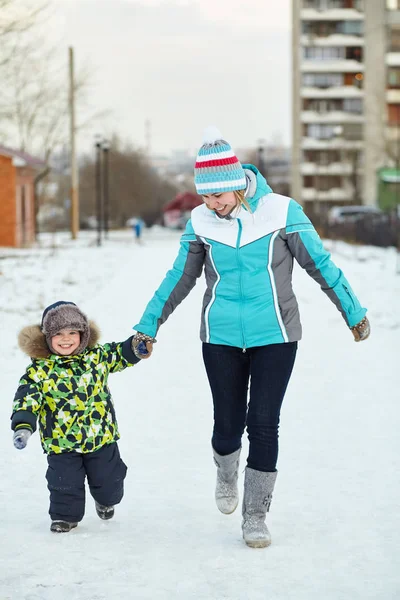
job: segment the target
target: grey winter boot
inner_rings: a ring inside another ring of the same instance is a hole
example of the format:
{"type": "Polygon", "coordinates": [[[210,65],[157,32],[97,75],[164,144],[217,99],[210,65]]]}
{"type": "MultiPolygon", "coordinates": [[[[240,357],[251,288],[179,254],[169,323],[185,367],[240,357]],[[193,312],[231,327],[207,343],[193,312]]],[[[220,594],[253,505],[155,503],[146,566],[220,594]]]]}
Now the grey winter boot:
{"type": "Polygon", "coordinates": [[[262,548],[271,545],[271,538],[270,533],[265,523],[265,518],[270,506],[273,491],[277,475],[277,472],[262,472],[246,467],[245,472],[244,494],[242,512],[243,519],[242,523],[243,537],[247,545],[254,548],[262,548]]]}
{"type": "Polygon", "coordinates": [[[218,509],[225,514],[230,514],[234,512],[238,504],[239,499],[237,482],[238,476],[239,463],[241,448],[236,451],[228,455],[224,456],[220,455],[213,449],[214,461],[217,467],[217,478],[215,494],[215,498],[218,509]]]}

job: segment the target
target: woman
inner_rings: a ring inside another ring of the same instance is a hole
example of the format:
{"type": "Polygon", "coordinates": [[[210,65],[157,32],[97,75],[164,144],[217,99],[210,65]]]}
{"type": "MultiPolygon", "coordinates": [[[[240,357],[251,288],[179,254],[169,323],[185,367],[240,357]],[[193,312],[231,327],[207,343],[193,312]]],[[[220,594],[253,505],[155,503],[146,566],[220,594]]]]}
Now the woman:
{"type": "Polygon", "coordinates": [[[175,263],[148,305],[139,323],[135,325],[137,341],[154,342],[158,329],[192,289],[204,266],[207,288],[204,296],[200,336],[203,343],[203,358],[214,402],[214,423],[212,445],[215,463],[217,467],[216,502],[220,512],[231,514],[239,503],[237,483],[241,440],[245,427],[249,438],[249,452],[245,474],[242,530],[246,545],[253,547],[266,547],[272,542],[265,520],[269,508],[277,474],[278,430],[281,406],[294,364],[301,328],[297,302],[292,287],[293,257],[316,280],[341,313],[357,342],[366,339],[370,331],[365,309],[360,304],[343,274],[331,260],[312,224],[299,205],[292,199],[273,193],[261,173],[252,165],[241,165],[230,146],[214,128],[209,128],[195,164],[195,184],[198,194],[202,195],[205,204],[194,209],[181,238],[181,248],[175,263]]]}

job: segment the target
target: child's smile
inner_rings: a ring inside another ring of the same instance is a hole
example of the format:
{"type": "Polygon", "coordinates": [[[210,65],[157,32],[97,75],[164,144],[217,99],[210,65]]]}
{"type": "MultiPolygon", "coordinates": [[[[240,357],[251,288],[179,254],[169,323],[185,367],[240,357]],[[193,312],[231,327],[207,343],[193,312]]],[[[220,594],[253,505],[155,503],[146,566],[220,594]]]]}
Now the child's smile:
{"type": "Polygon", "coordinates": [[[63,329],[51,338],[51,343],[52,347],[56,353],[64,356],[71,355],[76,351],[80,344],[80,332],[75,330],[63,329]]]}

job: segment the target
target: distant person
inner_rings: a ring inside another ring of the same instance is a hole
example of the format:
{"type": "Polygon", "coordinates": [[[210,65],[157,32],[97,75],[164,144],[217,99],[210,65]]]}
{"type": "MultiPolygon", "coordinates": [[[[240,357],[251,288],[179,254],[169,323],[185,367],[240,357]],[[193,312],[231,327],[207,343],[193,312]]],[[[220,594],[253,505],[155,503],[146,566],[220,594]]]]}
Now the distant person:
{"type": "Polygon", "coordinates": [[[131,337],[121,343],[98,344],[99,332],[96,325],[88,319],[74,303],[59,301],[46,308],[40,325],[25,327],[19,334],[20,348],[29,355],[32,361],[20,381],[13,403],[11,426],[14,431],[13,442],[17,449],[24,449],[32,433],[36,430],[38,422],[42,447],[47,456],[48,467],[46,475],[50,497],[51,531],[57,533],[69,532],[82,520],[85,510],[85,477],[88,482],[98,516],[105,521],[114,517],[114,506],[122,500],[127,467],[120,457],[117,441],[120,437],[113,404],[108,385],[108,374],[120,371],[139,362],[140,358],[147,358],[142,341],[138,357],[138,342],[131,337]]]}
{"type": "Polygon", "coordinates": [[[141,243],[142,239],[142,234],[144,223],[142,219],[138,218],[136,218],[132,226],[134,234],[135,239],[137,243],[141,243]]]}
{"type": "MultiPolygon", "coordinates": [[[[254,165],[240,163],[230,145],[215,128],[207,131],[195,163],[194,180],[197,191],[203,198],[204,204],[194,209],[183,233],[178,257],[136,325],[138,339],[154,342],[159,328],[192,289],[204,269],[207,287],[203,302],[200,336],[203,343],[203,358],[214,402],[214,421],[212,448],[217,471],[215,498],[218,509],[227,515],[236,509],[239,499],[237,483],[243,432],[247,429],[249,449],[245,471],[242,511],[242,532],[245,543],[251,547],[267,547],[272,541],[265,521],[270,505],[277,475],[278,439],[281,405],[290,379],[302,330],[297,302],[292,287],[292,271],[294,258],[321,287],[342,315],[356,342],[367,339],[370,332],[366,309],[362,307],[342,272],[331,260],[312,224],[299,204],[292,199],[274,193],[261,173],[254,165]]],[[[305,487],[312,464],[304,465],[305,487]]]]}

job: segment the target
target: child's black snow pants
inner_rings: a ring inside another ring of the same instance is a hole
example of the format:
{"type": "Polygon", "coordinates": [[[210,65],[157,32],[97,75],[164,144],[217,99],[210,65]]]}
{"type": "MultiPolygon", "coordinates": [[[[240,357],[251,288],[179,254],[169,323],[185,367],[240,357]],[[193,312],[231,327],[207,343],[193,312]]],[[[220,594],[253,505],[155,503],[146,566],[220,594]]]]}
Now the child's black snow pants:
{"type": "Polygon", "coordinates": [[[61,520],[69,522],[78,522],[82,520],[85,510],[85,479],[87,475],[90,493],[99,504],[106,506],[111,506],[119,503],[123,497],[124,489],[124,481],[127,471],[127,467],[121,459],[117,443],[111,443],[94,452],[89,453],[67,452],[59,454],[52,454],[47,456],[48,466],[46,477],[50,494],[50,504],[49,513],[52,520],[61,520]]]}

